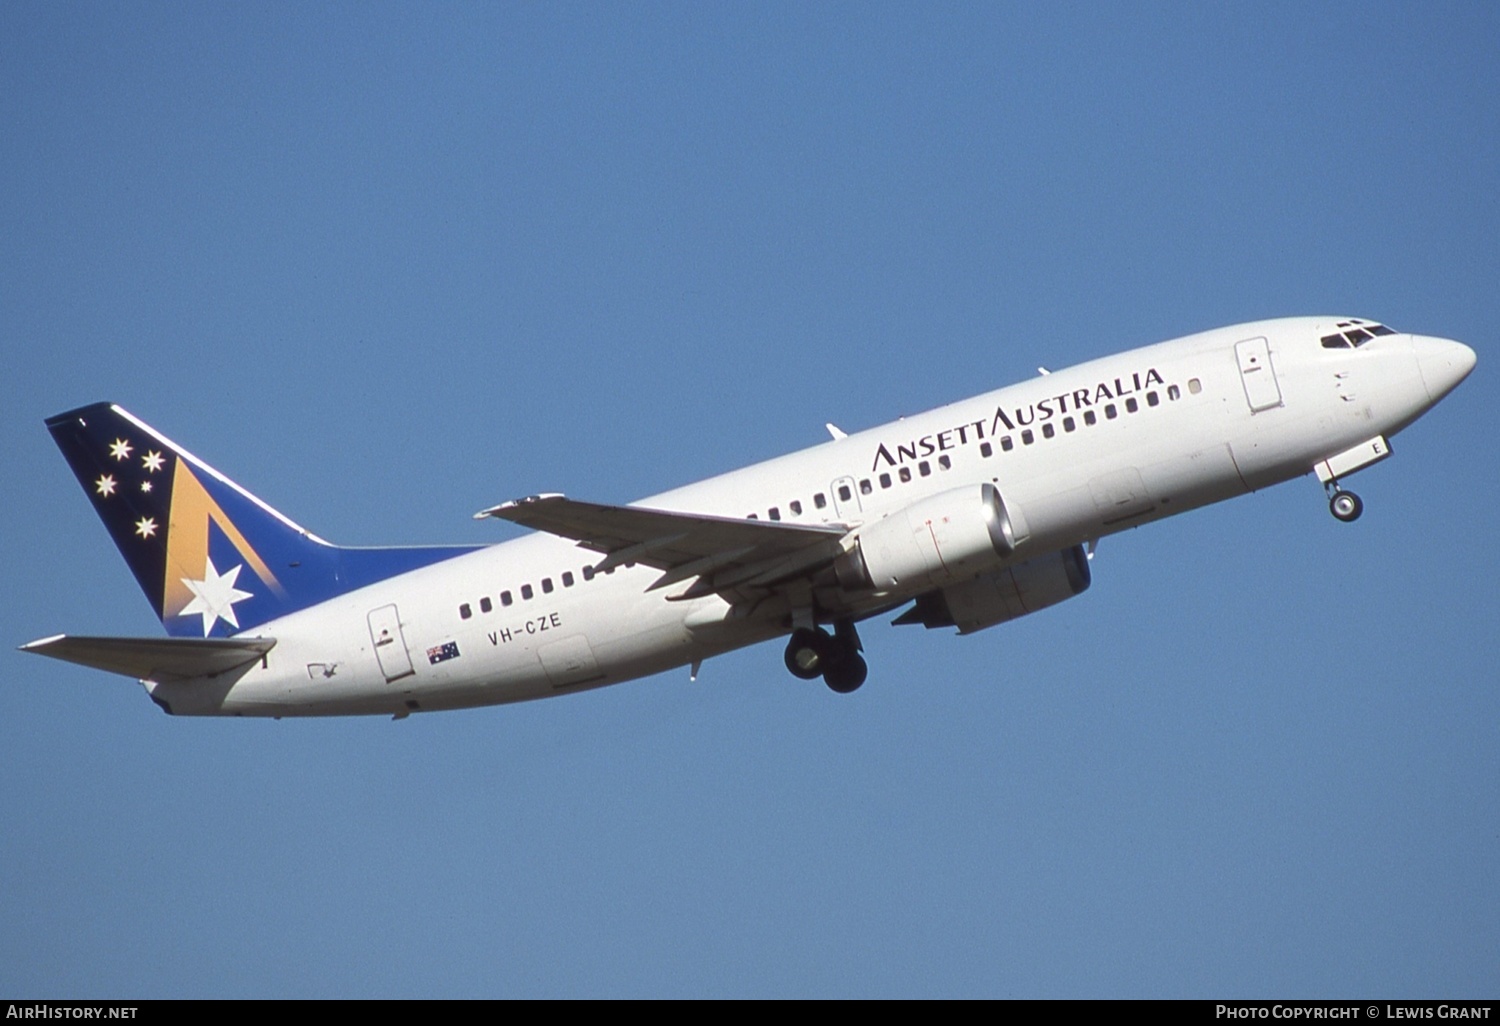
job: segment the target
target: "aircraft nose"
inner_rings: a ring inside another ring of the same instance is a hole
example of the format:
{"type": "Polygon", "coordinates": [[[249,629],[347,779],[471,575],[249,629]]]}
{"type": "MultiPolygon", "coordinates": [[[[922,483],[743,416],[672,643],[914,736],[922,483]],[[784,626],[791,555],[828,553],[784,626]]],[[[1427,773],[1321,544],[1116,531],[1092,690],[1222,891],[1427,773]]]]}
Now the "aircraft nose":
{"type": "Polygon", "coordinates": [[[1453,340],[1422,336],[1412,336],[1413,351],[1418,368],[1431,402],[1436,403],[1450,392],[1467,377],[1476,364],[1477,356],[1469,346],[1453,340]]]}

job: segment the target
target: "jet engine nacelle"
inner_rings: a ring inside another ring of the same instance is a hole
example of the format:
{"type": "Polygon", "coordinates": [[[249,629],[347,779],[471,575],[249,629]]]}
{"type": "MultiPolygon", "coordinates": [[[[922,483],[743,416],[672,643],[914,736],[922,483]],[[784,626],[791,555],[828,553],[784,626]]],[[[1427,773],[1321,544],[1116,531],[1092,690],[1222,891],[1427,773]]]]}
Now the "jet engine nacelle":
{"type": "Polygon", "coordinates": [[[928,628],[956,626],[961,634],[967,634],[1008,621],[1055,604],[1085,591],[1092,584],[1089,562],[1081,545],[1019,563],[921,596],[915,606],[896,620],[897,624],[921,623],[928,628]]]}
{"type": "Polygon", "coordinates": [[[996,487],[988,483],[934,495],[859,529],[854,546],[834,563],[840,585],[850,591],[874,590],[913,592],[964,580],[996,565],[1014,551],[1017,536],[1010,515],[996,487]]]}

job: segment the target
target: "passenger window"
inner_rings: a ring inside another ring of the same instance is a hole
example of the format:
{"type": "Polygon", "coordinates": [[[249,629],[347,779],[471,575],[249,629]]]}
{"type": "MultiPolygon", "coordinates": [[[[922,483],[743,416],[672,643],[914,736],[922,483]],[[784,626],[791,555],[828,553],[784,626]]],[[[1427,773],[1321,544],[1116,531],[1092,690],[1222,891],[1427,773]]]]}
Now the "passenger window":
{"type": "Polygon", "coordinates": [[[993,448],[989,442],[983,442],[980,447],[981,457],[988,458],[993,455],[993,448]]]}
{"type": "Polygon", "coordinates": [[[1043,425],[1042,430],[1043,437],[1049,439],[1055,436],[1055,426],[1049,422],[1043,425]]]}
{"type": "Polygon", "coordinates": [[[903,466],[899,468],[898,474],[899,478],[902,483],[909,483],[912,479],[912,473],[909,467],[903,466]]]}
{"type": "Polygon", "coordinates": [[[881,489],[889,489],[892,485],[892,480],[889,473],[882,473],[878,478],[881,489]]]}
{"type": "Polygon", "coordinates": [[[1168,399],[1174,401],[1178,400],[1180,397],[1180,388],[1174,384],[1168,387],[1168,399]]]}
{"type": "Polygon", "coordinates": [[[758,515],[755,513],[749,513],[746,518],[750,520],[758,520],[758,515]]]}
{"type": "Polygon", "coordinates": [[[481,598],[479,604],[481,612],[486,613],[491,612],[493,607],[491,599],[487,596],[481,598]]]}
{"type": "Polygon", "coordinates": [[[1024,445],[1032,445],[1035,439],[1032,430],[1028,428],[1023,430],[1021,433],[1021,440],[1024,445]]]}
{"type": "Polygon", "coordinates": [[[1076,428],[1076,421],[1070,416],[1063,419],[1063,427],[1065,432],[1073,432],[1076,428]]]}
{"type": "Polygon", "coordinates": [[[523,600],[528,600],[532,599],[534,593],[531,584],[525,584],[521,586],[520,592],[523,600]]]}
{"type": "Polygon", "coordinates": [[[591,566],[586,566],[582,568],[582,575],[585,582],[590,581],[594,578],[595,574],[594,568],[591,566]]]}
{"type": "Polygon", "coordinates": [[[513,599],[511,591],[501,591],[500,598],[502,606],[508,607],[513,604],[513,599]]]}
{"type": "Polygon", "coordinates": [[[794,500],[789,503],[790,510],[793,515],[800,516],[803,512],[803,508],[800,500],[794,500]]]}
{"type": "Polygon", "coordinates": [[[873,492],[872,482],[868,479],[862,479],[859,483],[859,487],[861,495],[869,495],[873,492]]]}
{"type": "Polygon", "coordinates": [[[1190,394],[1199,394],[1202,390],[1202,386],[1200,380],[1196,378],[1191,378],[1188,383],[1188,387],[1190,394]]]}
{"type": "Polygon", "coordinates": [[[573,586],[575,581],[573,574],[570,572],[563,572],[561,576],[562,583],[565,588],[573,586]]]}
{"type": "Polygon", "coordinates": [[[930,464],[926,461],[921,461],[918,466],[918,471],[921,477],[930,476],[931,472],[930,464]]]}
{"type": "Polygon", "coordinates": [[[849,501],[852,497],[852,492],[848,485],[840,485],[838,491],[838,496],[841,501],[849,501]]]}
{"type": "Polygon", "coordinates": [[[543,578],[541,583],[543,592],[550,594],[554,589],[552,580],[549,578],[543,578]]]}
{"type": "Polygon", "coordinates": [[[768,518],[773,521],[779,521],[781,518],[779,508],[773,507],[768,511],[768,518]]]}
{"type": "Polygon", "coordinates": [[[472,611],[469,604],[465,603],[460,605],[459,612],[462,619],[469,619],[472,615],[472,611]]]}
{"type": "Polygon", "coordinates": [[[1011,436],[1007,435],[1002,437],[1001,442],[1001,447],[1003,451],[1009,452],[1015,447],[1011,436]]]}
{"type": "Polygon", "coordinates": [[[1127,412],[1132,413],[1137,412],[1139,405],[1137,401],[1134,397],[1126,398],[1126,402],[1125,404],[1127,412]]]}
{"type": "Polygon", "coordinates": [[[947,454],[939,455],[938,462],[940,467],[945,470],[951,469],[951,459],[947,454]]]}
{"type": "Polygon", "coordinates": [[[817,509],[822,509],[826,507],[827,502],[823,493],[815,493],[814,498],[814,504],[817,509]]]}
{"type": "Polygon", "coordinates": [[[1097,421],[1097,416],[1093,410],[1089,410],[1084,412],[1084,423],[1088,426],[1094,426],[1097,421]]]}
{"type": "Polygon", "coordinates": [[[1105,411],[1106,419],[1114,419],[1119,415],[1116,407],[1113,403],[1106,405],[1105,411]]]}

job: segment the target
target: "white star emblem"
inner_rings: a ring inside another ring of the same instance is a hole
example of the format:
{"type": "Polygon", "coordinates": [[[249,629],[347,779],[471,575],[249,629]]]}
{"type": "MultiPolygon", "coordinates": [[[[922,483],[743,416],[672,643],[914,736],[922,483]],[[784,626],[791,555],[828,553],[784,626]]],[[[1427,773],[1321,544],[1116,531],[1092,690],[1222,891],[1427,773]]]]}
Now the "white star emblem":
{"type": "Polygon", "coordinates": [[[152,491],[152,483],[148,480],[142,482],[140,488],[143,493],[148,493],[152,491]]]}
{"type": "Polygon", "coordinates": [[[136,522],[136,533],[144,539],[149,538],[154,535],[156,528],[154,518],[143,518],[136,522]]]}
{"type": "Polygon", "coordinates": [[[200,614],[203,621],[203,633],[206,638],[218,620],[223,620],[237,629],[239,625],[233,607],[234,603],[253,597],[251,593],[236,589],[235,584],[243,565],[236,565],[221,576],[217,572],[210,559],[206,559],[204,579],[198,580],[183,578],[182,582],[192,591],[195,597],[183,608],[180,615],[200,614]]]}
{"type": "Polygon", "coordinates": [[[114,478],[110,475],[102,475],[96,483],[96,489],[99,495],[105,497],[109,497],[114,493],[116,486],[114,478]]]}
{"type": "Polygon", "coordinates": [[[164,463],[164,459],[160,452],[150,451],[143,458],[143,465],[149,472],[154,473],[160,470],[164,463]]]}
{"type": "Polygon", "coordinates": [[[117,439],[112,444],[110,450],[110,455],[118,461],[122,461],[128,458],[132,449],[128,441],[121,439],[117,439]]]}

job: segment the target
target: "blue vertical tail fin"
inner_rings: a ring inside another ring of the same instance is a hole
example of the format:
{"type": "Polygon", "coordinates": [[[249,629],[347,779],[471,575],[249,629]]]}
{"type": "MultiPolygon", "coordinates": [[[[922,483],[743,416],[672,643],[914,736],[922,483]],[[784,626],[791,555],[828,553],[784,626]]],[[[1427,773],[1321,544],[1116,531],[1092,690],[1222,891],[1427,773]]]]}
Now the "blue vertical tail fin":
{"type": "Polygon", "coordinates": [[[169,635],[202,637],[230,635],[382,579],[467,552],[473,547],[341,548],[310,533],[116,405],[98,403],[47,418],[49,430],[169,635]]]}

